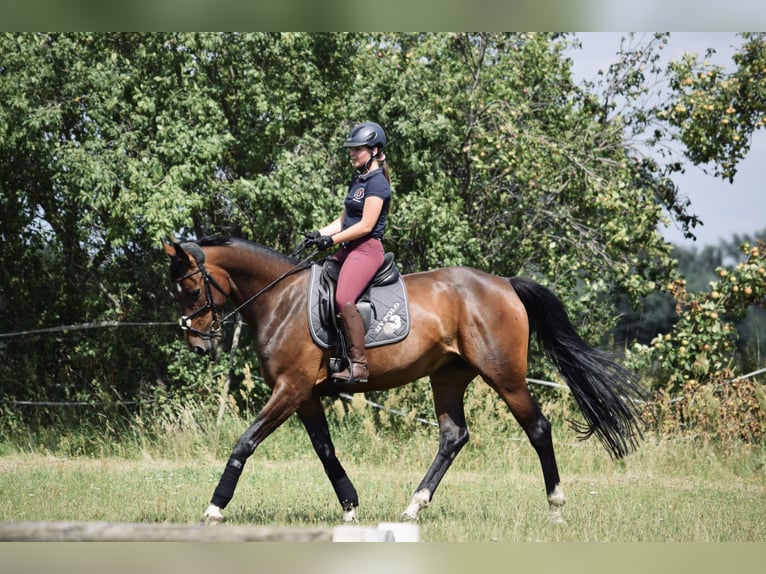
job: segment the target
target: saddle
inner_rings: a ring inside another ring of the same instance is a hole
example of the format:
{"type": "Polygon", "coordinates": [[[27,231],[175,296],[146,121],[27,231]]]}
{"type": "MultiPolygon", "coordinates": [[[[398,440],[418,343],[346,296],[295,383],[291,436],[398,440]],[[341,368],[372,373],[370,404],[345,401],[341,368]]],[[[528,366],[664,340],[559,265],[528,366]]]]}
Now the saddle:
{"type": "MultiPolygon", "coordinates": [[[[407,295],[403,279],[395,263],[393,253],[386,253],[382,265],[364,292],[357,301],[357,307],[365,326],[365,347],[369,348],[394,343],[402,340],[409,334],[410,322],[407,295]]],[[[334,259],[328,258],[312,265],[308,302],[309,327],[313,340],[323,348],[341,348],[343,343],[336,324],[335,293],[340,266],[334,259]]]]}

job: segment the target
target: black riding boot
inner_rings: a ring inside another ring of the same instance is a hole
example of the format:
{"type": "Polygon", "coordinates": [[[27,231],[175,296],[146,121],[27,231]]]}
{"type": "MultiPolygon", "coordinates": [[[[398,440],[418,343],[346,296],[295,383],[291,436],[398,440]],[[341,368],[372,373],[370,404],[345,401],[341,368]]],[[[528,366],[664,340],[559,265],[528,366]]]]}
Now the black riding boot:
{"type": "Polygon", "coordinates": [[[338,322],[342,330],[348,351],[349,367],[332,375],[337,382],[352,384],[357,383],[364,383],[368,381],[368,367],[365,354],[365,330],[362,319],[354,303],[348,302],[338,316],[338,322]]]}

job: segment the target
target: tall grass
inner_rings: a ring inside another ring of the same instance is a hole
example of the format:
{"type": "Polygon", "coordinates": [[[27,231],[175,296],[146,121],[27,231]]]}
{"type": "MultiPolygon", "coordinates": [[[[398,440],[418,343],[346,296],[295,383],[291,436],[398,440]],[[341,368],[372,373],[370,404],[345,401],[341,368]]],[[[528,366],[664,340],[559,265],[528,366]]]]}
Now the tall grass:
{"type": "MultiPolygon", "coordinates": [[[[554,444],[567,498],[564,526],[549,525],[541,470],[535,453],[513,419],[485,391],[471,389],[466,402],[472,436],[436,492],[432,505],[421,513],[421,539],[431,541],[766,541],[766,449],[764,445],[703,440],[689,436],[667,440],[650,433],[638,451],[622,461],[612,461],[597,441],[580,441],[563,421],[573,414],[567,400],[546,399],[542,405],[554,424],[554,444]]],[[[152,411],[79,414],[79,427],[66,420],[36,426],[8,419],[0,441],[0,512],[4,520],[93,520],[196,523],[207,504],[233,444],[250,421],[234,409],[216,424],[217,406],[188,402],[152,411]]],[[[375,397],[408,413],[405,417],[371,408],[360,395],[351,400],[327,400],[327,410],[337,452],[360,494],[359,520],[364,524],[397,520],[437,451],[438,429],[414,420],[429,410],[409,407],[401,396],[375,397]]],[[[247,464],[233,501],[225,511],[229,522],[283,526],[337,525],[341,515],[337,501],[300,423],[293,417],[262,444],[247,464]]]]}

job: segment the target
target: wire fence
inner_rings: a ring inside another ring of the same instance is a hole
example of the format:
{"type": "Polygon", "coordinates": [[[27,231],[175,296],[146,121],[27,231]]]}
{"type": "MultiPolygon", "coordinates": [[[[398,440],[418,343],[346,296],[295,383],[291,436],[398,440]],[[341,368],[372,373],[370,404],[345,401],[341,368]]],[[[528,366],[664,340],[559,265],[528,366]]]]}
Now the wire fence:
{"type": "Polygon", "coordinates": [[[97,321],[71,325],[6,333],[0,333],[0,339],[61,332],[62,333],[73,331],[102,328],[134,327],[138,326],[142,327],[147,326],[178,326],[178,322],[135,322],[113,321],[97,321]]]}

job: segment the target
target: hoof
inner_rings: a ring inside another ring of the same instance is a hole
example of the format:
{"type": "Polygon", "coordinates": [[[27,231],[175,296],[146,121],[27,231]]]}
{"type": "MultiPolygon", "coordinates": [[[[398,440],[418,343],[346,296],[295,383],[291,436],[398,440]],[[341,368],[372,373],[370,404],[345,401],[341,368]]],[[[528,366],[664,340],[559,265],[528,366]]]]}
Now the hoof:
{"type": "Polygon", "coordinates": [[[418,516],[421,510],[430,504],[431,494],[429,490],[424,489],[415,493],[410,503],[401,516],[401,520],[405,522],[415,522],[418,520],[418,516]]]}
{"type": "Polygon", "coordinates": [[[562,511],[560,507],[556,509],[551,509],[548,516],[548,519],[551,524],[564,525],[566,524],[566,521],[564,520],[562,511]]]}
{"type": "Polygon", "coordinates": [[[200,524],[208,526],[214,526],[222,523],[224,519],[222,516],[210,516],[206,515],[201,518],[200,524]]]}
{"type": "Polygon", "coordinates": [[[557,484],[552,493],[550,493],[548,497],[549,507],[549,521],[553,524],[565,524],[565,521],[563,517],[563,507],[566,503],[566,497],[561,489],[557,484]]]}
{"type": "Polygon", "coordinates": [[[356,518],[355,509],[353,507],[347,510],[344,510],[343,515],[343,521],[345,524],[356,523],[357,519],[356,518]]]}

